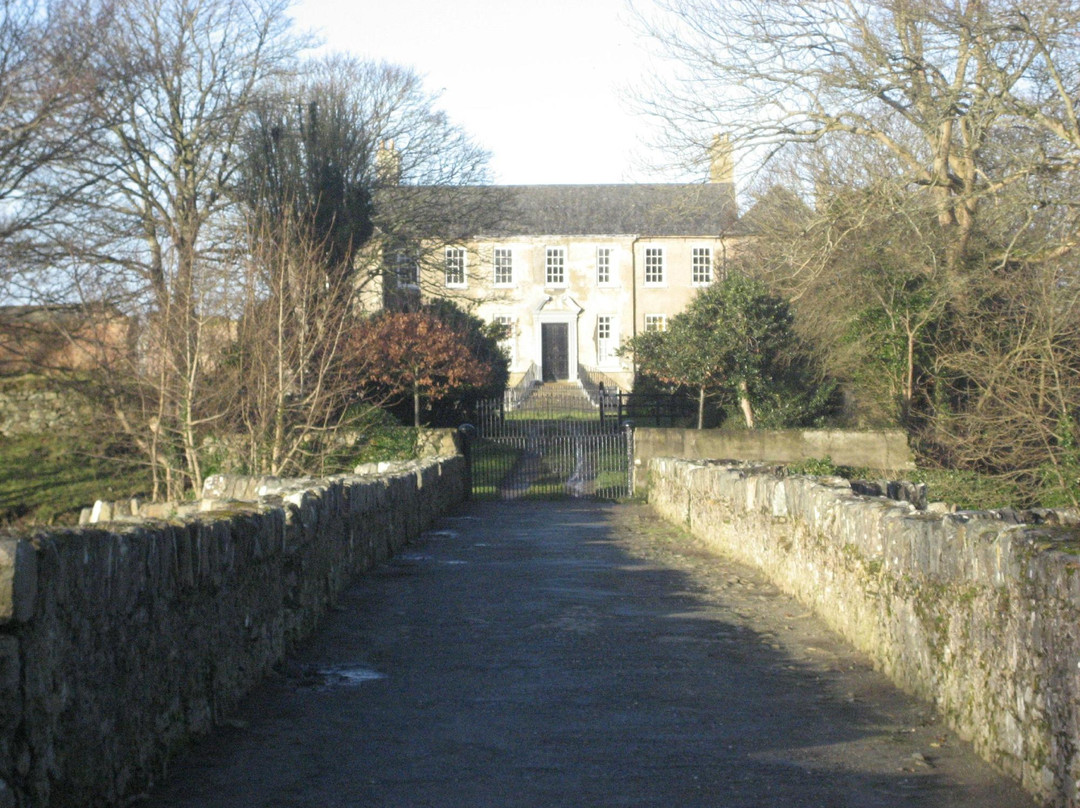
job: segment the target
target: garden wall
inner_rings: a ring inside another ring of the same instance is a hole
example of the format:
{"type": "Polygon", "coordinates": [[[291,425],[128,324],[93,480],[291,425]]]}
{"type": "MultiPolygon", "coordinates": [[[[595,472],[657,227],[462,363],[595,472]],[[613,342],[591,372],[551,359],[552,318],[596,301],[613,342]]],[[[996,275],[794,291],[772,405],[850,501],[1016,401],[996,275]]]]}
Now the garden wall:
{"type": "MultiPolygon", "coordinates": [[[[655,428],[638,427],[634,429],[635,465],[638,469],[647,468],[650,460],[657,457],[667,457],[691,460],[717,458],[763,462],[786,463],[829,457],[835,464],[876,469],[897,470],[914,468],[914,461],[904,430],[855,431],[845,430],[750,430],[655,428]]],[[[636,489],[643,485],[643,475],[638,474],[635,484],[636,489]]]]}
{"type": "Polygon", "coordinates": [[[398,465],[390,474],[296,481],[211,478],[201,512],[159,520],[119,522],[0,540],[0,807],[121,805],[145,791],[161,776],[171,755],[194,734],[203,733],[227,716],[239,698],[315,626],[321,615],[353,577],[391,554],[465,496],[465,460],[455,457],[398,465]]]}
{"type": "Polygon", "coordinates": [[[845,480],[779,476],[765,471],[660,458],[650,464],[649,502],[664,518],[687,527],[720,552],[760,568],[782,589],[812,608],[902,688],[934,703],[942,718],[988,760],[1017,779],[1039,799],[1053,806],[1080,806],[1080,529],[1074,512],[1041,512],[1042,525],[1016,524],[1013,512],[928,514],[907,503],[856,495],[845,480]]]}
{"type": "Polygon", "coordinates": [[[85,423],[90,416],[90,409],[85,400],[73,392],[49,385],[47,381],[37,377],[24,377],[6,378],[0,377],[0,437],[4,437],[55,431],[66,431],[85,423]]]}

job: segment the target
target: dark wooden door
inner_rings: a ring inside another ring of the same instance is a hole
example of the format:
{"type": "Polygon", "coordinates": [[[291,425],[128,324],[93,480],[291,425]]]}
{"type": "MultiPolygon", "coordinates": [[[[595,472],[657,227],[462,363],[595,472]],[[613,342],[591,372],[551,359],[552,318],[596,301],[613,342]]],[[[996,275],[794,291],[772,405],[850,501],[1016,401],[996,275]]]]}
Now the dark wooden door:
{"type": "Polygon", "coordinates": [[[542,351],[541,361],[543,381],[552,381],[565,380],[569,378],[569,346],[568,325],[564,323],[541,323],[542,351]]]}

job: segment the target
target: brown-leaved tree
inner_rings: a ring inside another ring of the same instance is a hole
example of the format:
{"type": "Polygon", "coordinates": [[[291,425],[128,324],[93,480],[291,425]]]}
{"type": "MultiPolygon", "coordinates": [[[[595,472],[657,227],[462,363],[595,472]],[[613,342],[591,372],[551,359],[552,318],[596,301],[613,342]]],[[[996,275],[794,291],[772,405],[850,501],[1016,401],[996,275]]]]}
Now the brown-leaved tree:
{"type": "MultiPolygon", "coordinates": [[[[347,348],[348,368],[359,388],[370,396],[372,391],[384,390],[399,398],[411,399],[414,426],[421,426],[421,401],[441,398],[451,393],[489,386],[499,375],[498,363],[479,355],[469,347],[464,333],[434,311],[423,310],[381,313],[363,320],[353,331],[347,348]]],[[[502,371],[505,376],[505,358],[502,371]]]]}

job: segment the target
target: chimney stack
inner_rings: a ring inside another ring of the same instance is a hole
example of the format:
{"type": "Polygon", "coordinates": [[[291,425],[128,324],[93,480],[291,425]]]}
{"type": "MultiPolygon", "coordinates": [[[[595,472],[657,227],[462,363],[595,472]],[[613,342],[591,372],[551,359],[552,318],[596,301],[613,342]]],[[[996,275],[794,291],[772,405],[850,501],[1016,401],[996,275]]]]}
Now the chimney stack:
{"type": "Polygon", "coordinates": [[[381,185],[399,185],[401,181],[402,165],[402,157],[395,147],[394,139],[380,141],[376,152],[375,161],[376,178],[381,185]]]}
{"type": "Polygon", "coordinates": [[[734,183],[734,167],[732,149],[730,137],[726,134],[717,134],[713,138],[709,153],[710,162],[709,183],[734,183]]]}

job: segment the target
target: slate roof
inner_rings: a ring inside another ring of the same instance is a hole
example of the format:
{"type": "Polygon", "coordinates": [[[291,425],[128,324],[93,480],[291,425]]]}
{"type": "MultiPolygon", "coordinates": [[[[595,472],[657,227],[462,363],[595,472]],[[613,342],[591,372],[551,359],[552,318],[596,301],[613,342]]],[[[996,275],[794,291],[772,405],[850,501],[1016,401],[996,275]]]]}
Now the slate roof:
{"type": "Polygon", "coordinates": [[[729,184],[615,184],[611,185],[559,185],[503,186],[510,199],[506,219],[497,231],[482,235],[598,235],[689,236],[716,235],[730,230],[737,218],[733,187],[729,184]]]}
{"type": "MultiPolygon", "coordinates": [[[[645,184],[474,186],[446,189],[455,201],[450,207],[469,212],[472,222],[443,220],[439,229],[470,238],[561,235],[574,236],[629,235],[645,237],[678,236],[699,237],[731,234],[737,230],[738,215],[733,183],[709,183],[705,184],[645,184]],[[487,210],[483,216],[474,216],[478,210],[487,210]]],[[[407,185],[394,189],[394,194],[410,194],[407,185]]],[[[424,193],[419,187],[410,193],[424,193]]]]}

